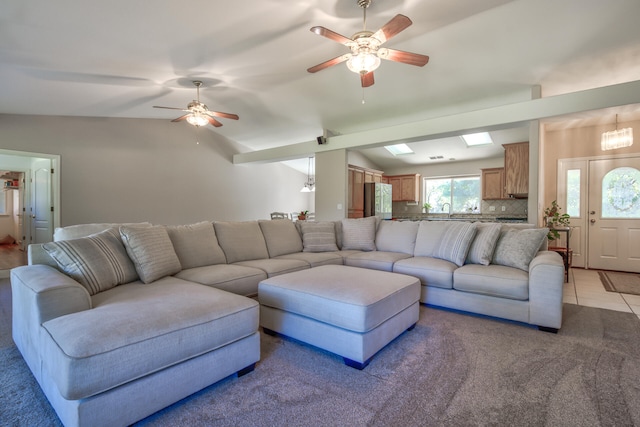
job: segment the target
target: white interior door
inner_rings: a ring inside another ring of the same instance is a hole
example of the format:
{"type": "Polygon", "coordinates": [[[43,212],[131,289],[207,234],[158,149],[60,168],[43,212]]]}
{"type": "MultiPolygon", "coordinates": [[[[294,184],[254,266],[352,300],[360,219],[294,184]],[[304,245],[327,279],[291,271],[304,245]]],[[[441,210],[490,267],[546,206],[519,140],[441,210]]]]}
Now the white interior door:
{"type": "Polygon", "coordinates": [[[44,243],[52,241],[53,231],[53,219],[51,189],[51,160],[47,159],[35,160],[32,171],[32,180],[31,184],[32,188],[31,219],[31,231],[32,243],[44,243]]]}
{"type": "Polygon", "coordinates": [[[640,157],[594,160],[589,161],[588,244],[588,268],[634,272],[640,272],[640,157]]]}

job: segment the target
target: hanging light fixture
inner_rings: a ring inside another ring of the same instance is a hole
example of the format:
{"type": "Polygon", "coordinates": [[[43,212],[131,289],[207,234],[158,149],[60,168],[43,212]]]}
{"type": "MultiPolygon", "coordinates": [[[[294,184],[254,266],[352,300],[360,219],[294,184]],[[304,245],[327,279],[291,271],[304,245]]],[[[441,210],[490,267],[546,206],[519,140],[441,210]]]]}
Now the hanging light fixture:
{"type": "Polygon", "coordinates": [[[308,174],[306,182],[305,182],[303,187],[300,192],[315,192],[315,180],[312,174],[312,157],[309,157],[308,166],[308,174]]]}
{"type": "Polygon", "coordinates": [[[618,129],[618,116],[616,113],[616,117],[615,121],[616,127],[614,131],[604,132],[601,138],[601,148],[603,151],[632,146],[633,142],[633,132],[632,128],[618,129]]]}

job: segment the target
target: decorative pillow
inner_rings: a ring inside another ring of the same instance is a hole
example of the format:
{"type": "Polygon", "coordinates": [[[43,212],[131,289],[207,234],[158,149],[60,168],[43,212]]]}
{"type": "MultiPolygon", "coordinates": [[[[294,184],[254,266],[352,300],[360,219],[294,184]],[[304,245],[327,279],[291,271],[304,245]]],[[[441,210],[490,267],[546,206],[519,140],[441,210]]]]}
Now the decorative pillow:
{"type": "Polygon", "coordinates": [[[529,265],[539,250],[542,244],[544,243],[549,230],[548,228],[538,228],[536,229],[524,229],[520,230],[514,229],[509,229],[502,231],[494,252],[492,263],[502,265],[514,267],[528,272],[529,265]]]}
{"type": "Polygon", "coordinates": [[[273,220],[260,220],[259,225],[265,240],[269,254],[271,258],[284,255],[303,251],[303,243],[295,224],[291,221],[273,220]]]}
{"type": "Polygon", "coordinates": [[[489,265],[492,259],[497,241],[500,236],[502,225],[498,223],[479,223],[477,226],[477,231],[475,237],[472,242],[465,263],[468,264],[474,264],[489,265]]]}
{"type": "Polygon", "coordinates": [[[382,221],[378,227],[376,235],[376,246],[377,250],[382,251],[402,253],[413,255],[419,223],[412,221],[382,221]]]}
{"type": "Polygon", "coordinates": [[[181,265],[165,227],[163,226],[140,227],[128,226],[123,226],[119,228],[122,240],[140,278],[145,284],[150,283],[163,277],[178,273],[181,269],[181,265]]]}
{"type": "Polygon", "coordinates": [[[471,242],[475,236],[477,223],[464,222],[460,221],[421,221],[419,226],[417,238],[414,252],[414,256],[419,256],[432,257],[447,260],[454,263],[459,266],[463,265],[468,253],[471,242]]]}
{"type": "Polygon", "coordinates": [[[63,227],[57,227],[54,232],[53,241],[67,240],[85,237],[113,228],[117,231],[120,226],[151,226],[152,224],[148,222],[141,222],[139,223],[100,223],[80,224],[63,227]]]}
{"type": "Polygon", "coordinates": [[[131,282],[138,278],[135,267],[128,256],[124,246],[116,229],[112,229],[81,238],[47,243],[43,244],[43,248],[56,262],[61,270],[84,286],[91,296],[109,289],[117,285],[131,282]]]}
{"type": "Polygon", "coordinates": [[[224,252],[228,263],[235,263],[237,262],[269,258],[269,254],[263,234],[257,221],[233,222],[221,222],[215,221],[214,226],[218,241],[224,252]]]}
{"type": "Polygon", "coordinates": [[[352,250],[375,251],[376,249],[375,243],[376,227],[376,217],[365,217],[367,218],[347,219],[342,219],[342,250],[352,250]]]}
{"type": "Polygon", "coordinates": [[[222,264],[226,263],[226,259],[224,253],[218,244],[214,228],[211,222],[205,221],[189,225],[167,226],[166,229],[172,243],[177,256],[183,269],[187,269],[209,265],[222,264]]]}
{"type": "Polygon", "coordinates": [[[304,252],[317,252],[338,251],[338,247],[336,241],[336,235],[334,222],[311,222],[303,221],[300,226],[302,234],[304,252]]]}

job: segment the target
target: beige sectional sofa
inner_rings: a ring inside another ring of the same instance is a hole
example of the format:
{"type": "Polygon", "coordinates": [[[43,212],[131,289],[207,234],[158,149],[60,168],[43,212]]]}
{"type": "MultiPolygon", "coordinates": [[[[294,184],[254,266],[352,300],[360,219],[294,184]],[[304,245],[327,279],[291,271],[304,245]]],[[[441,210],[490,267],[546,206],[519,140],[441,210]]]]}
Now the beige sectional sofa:
{"type": "Polygon", "coordinates": [[[13,339],[64,425],[128,425],[229,375],[249,372],[260,358],[258,325],[259,307],[255,299],[260,281],[269,277],[328,264],[345,265],[407,274],[420,278],[422,303],[503,318],[557,330],[562,320],[563,261],[557,253],[544,251],[547,229],[515,228],[500,224],[445,221],[397,222],[365,218],[328,222],[293,222],[286,220],[234,222],[205,222],[181,226],[154,226],[150,224],[97,224],[73,226],[57,230],[52,243],[29,246],[29,265],[12,270],[13,314],[13,339]]]}

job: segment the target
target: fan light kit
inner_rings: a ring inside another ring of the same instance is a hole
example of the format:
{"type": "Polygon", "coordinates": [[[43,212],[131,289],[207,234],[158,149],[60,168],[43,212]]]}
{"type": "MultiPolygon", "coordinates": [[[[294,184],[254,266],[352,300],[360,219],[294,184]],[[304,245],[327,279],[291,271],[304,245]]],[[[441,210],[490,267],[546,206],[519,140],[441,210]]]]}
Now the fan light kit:
{"type": "Polygon", "coordinates": [[[411,25],[412,21],[406,16],[398,14],[377,31],[373,32],[366,30],[366,11],[372,0],[356,0],[358,5],[364,10],[364,21],[363,30],[354,34],[351,38],[346,37],[324,27],[316,26],[309,29],[314,33],[342,44],[350,48],[351,52],[329,60],[310,68],[306,71],[313,73],[320,71],[332,66],[346,61],[348,69],[360,75],[362,88],[374,85],[374,77],[373,73],[380,65],[382,59],[390,60],[420,67],[426,65],[429,60],[429,56],[380,47],[387,41],[411,25]]]}
{"type": "Polygon", "coordinates": [[[239,116],[235,114],[226,113],[209,110],[207,106],[199,101],[199,90],[203,83],[197,80],[193,82],[197,90],[197,99],[189,103],[186,109],[173,107],[154,106],[153,108],[158,108],[184,111],[186,114],[171,121],[176,122],[186,120],[188,123],[197,127],[203,126],[210,124],[216,127],[222,126],[222,124],[214,118],[217,117],[238,120],[239,116]]]}

